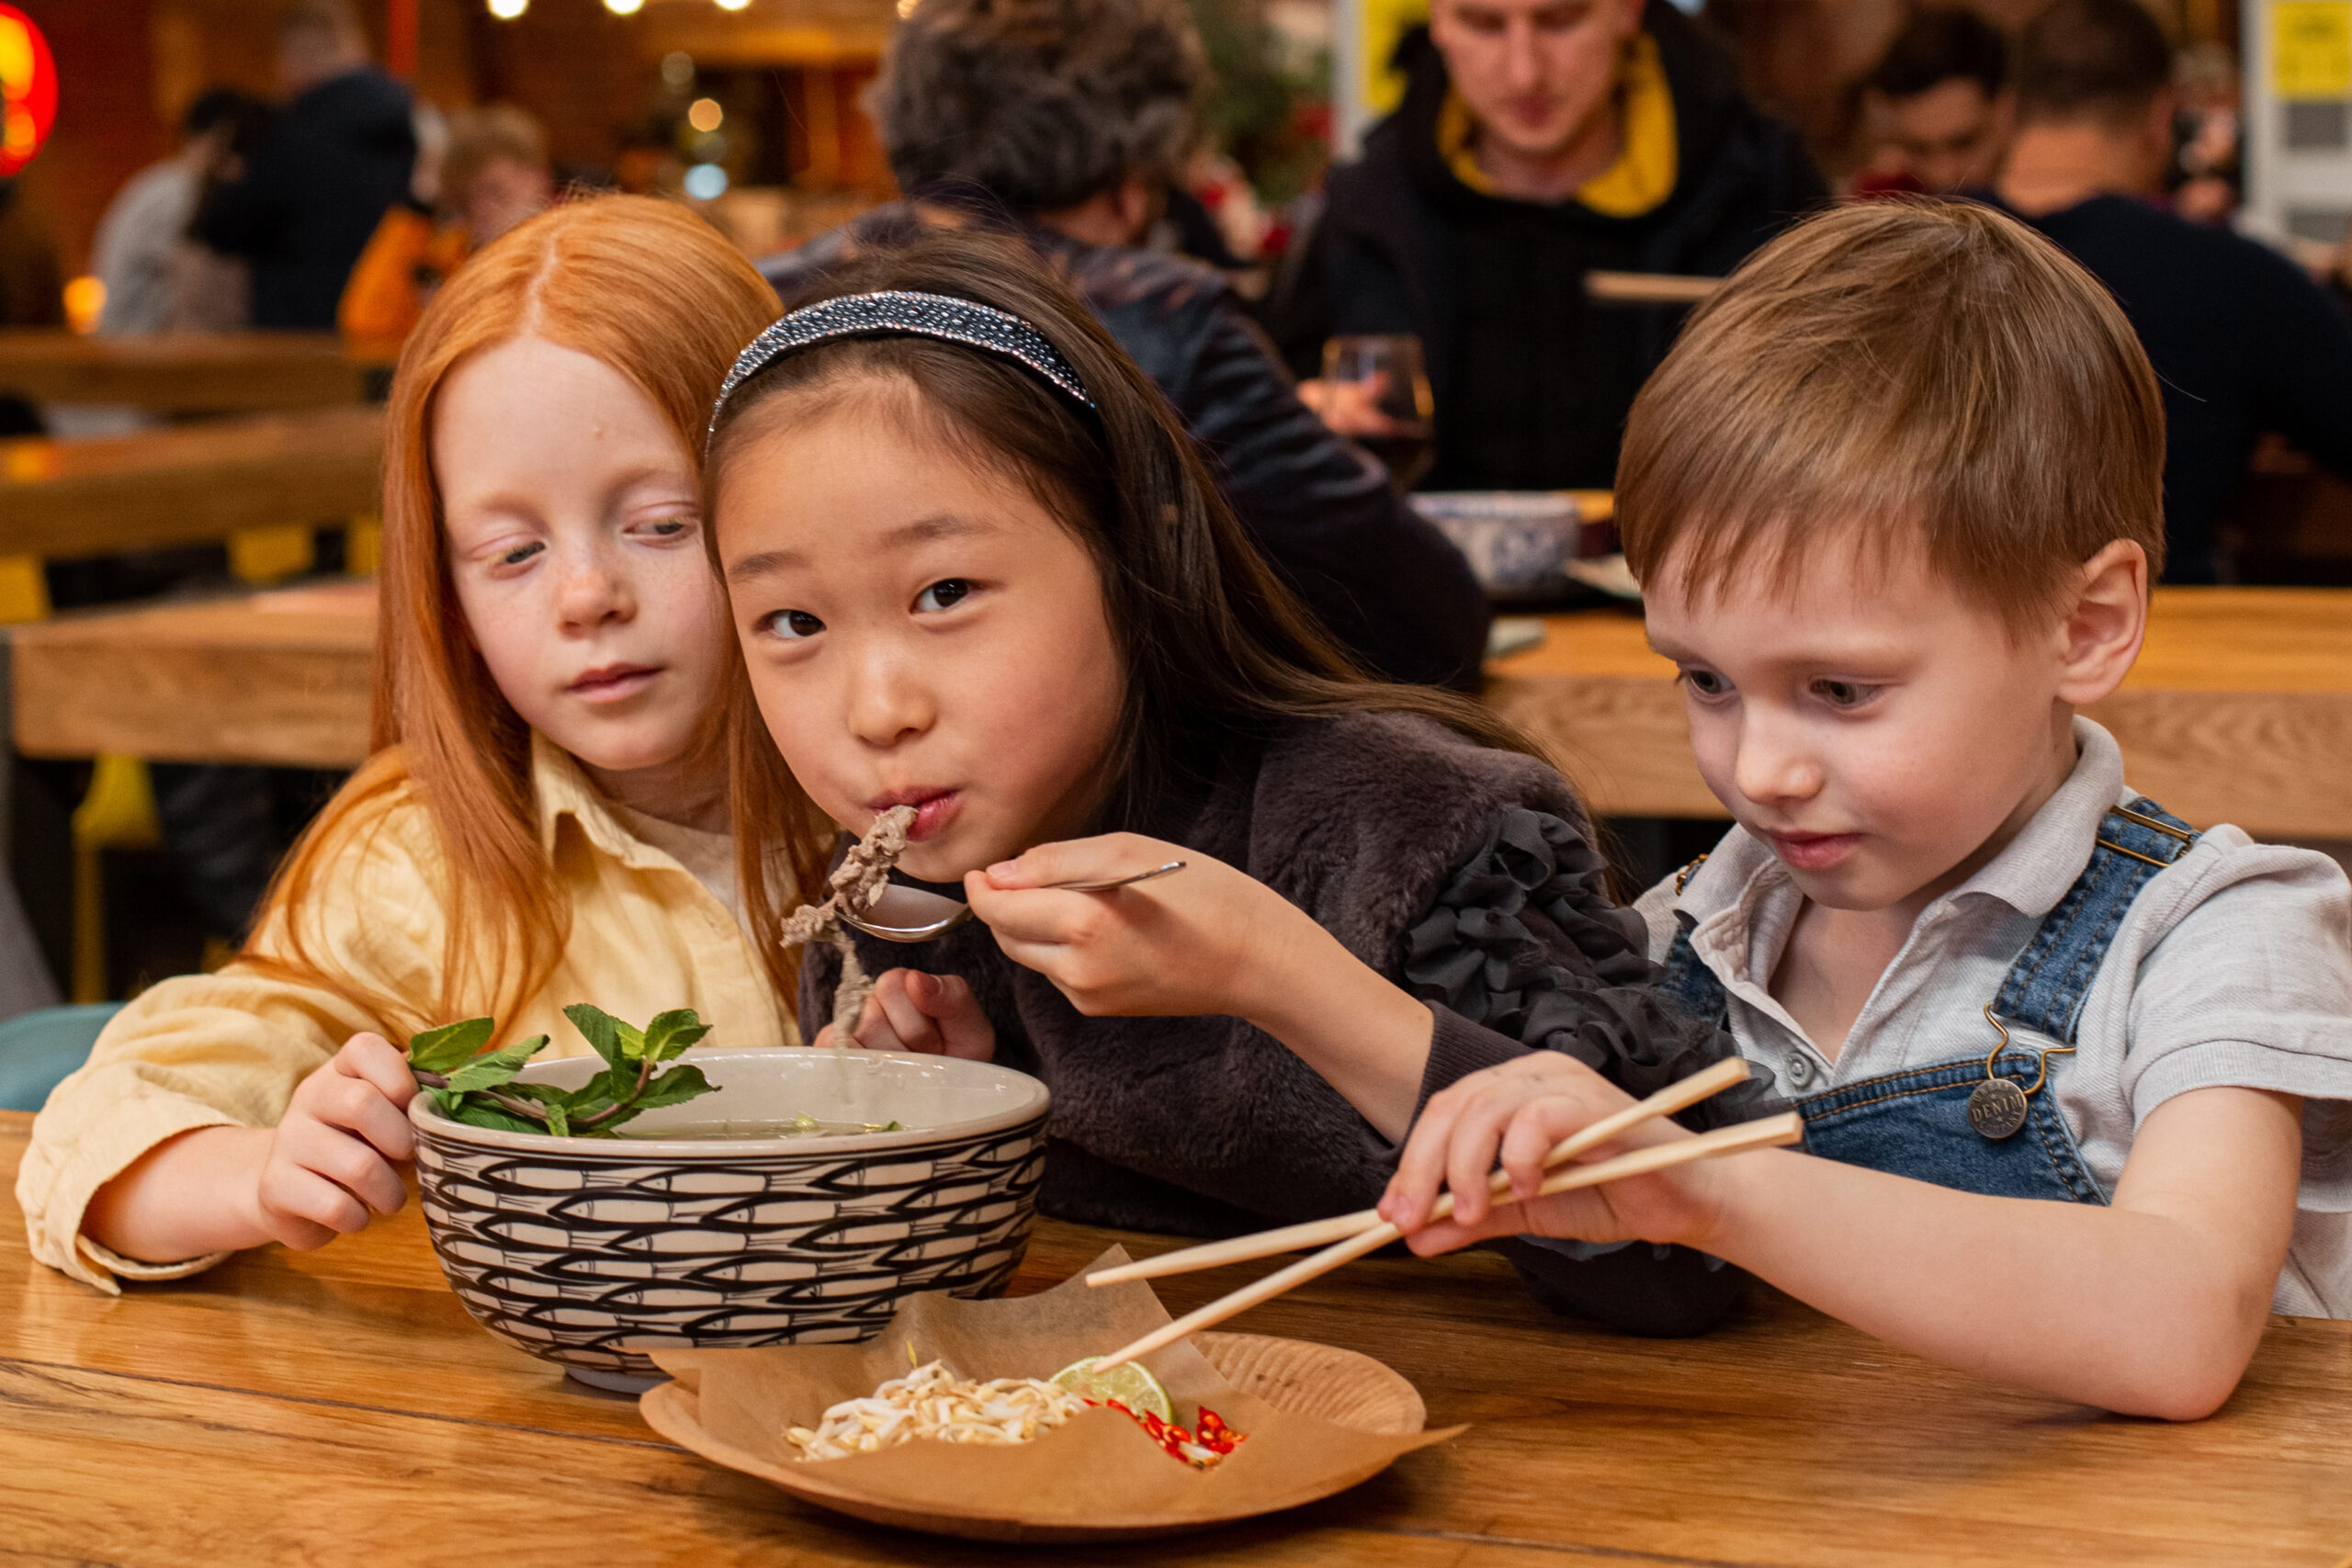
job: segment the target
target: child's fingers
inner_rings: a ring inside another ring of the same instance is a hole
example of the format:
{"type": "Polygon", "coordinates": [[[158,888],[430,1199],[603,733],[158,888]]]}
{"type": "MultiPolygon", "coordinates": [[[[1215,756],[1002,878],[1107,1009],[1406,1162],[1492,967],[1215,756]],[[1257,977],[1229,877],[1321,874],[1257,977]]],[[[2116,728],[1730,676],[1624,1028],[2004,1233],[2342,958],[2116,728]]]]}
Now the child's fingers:
{"type": "Polygon", "coordinates": [[[397,1212],[405,1201],[406,1189],[396,1170],[378,1150],[360,1139],[324,1123],[290,1119],[280,1127],[280,1149],[287,1159],[337,1184],[368,1207],[386,1215],[397,1212]]]}
{"type": "Polygon", "coordinates": [[[993,1029],[967,982],[955,975],[936,976],[910,971],[908,992],[910,998],[936,1022],[944,1054],[965,1059],[985,1061],[992,1059],[995,1041],[993,1029]]]}
{"type": "Polygon", "coordinates": [[[1098,896],[1046,888],[1005,890],[988,886],[981,874],[974,874],[967,882],[968,899],[975,915],[995,933],[1001,942],[1008,940],[1048,946],[1069,946],[1095,937],[1107,912],[1098,896]]]}
{"type": "Polygon", "coordinates": [[[331,1061],[337,1073],[370,1083],[394,1106],[404,1109],[418,1089],[404,1054],[380,1034],[364,1032],[352,1036],[331,1061]]]}
{"type": "MultiPolygon", "coordinates": [[[[848,1043],[863,1049],[881,1051],[897,1051],[904,1048],[890,1022],[888,1015],[876,994],[870,993],[864,1003],[857,1020],[852,1028],[848,1043]]],[[[834,1026],[828,1025],[826,1033],[833,1032],[834,1026]]]]}
{"type": "Polygon", "coordinates": [[[877,980],[869,1006],[878,1008],[902,1050],[923,1054],[944,1055],[945,1043],[934,1020],[911,993],[920,981],[930,978],[904,969],[889,971],[877,980]]]}
{"type": "Polygon", "coordinates": [[[1447,1149],[1446,1181],[1453,1198],[1454,1213],[1461,1224],[1474,1224],[1486,1216],[1489,1204],[1488,1183],[1509,1111],[1496,1108],[1497,1096],[1490,1091],[1468,1107],[1457,1120],[1447,1149]]]}
{"type": "Polygon", "coordinates": [[[1521,1234],[1528,1228],[1523,1221],[1513,1218],[1506,1224],[1506,1216],[1518,1216],[1521,1206],[1513,1204],[1491,1211],[1478,1225],[1473,1226],[1453,1219],[1441,1220],[1411,1234],[1407,1239],[1409,1249],[1418,1256],[1434,1256],[1469,1246],[1491,1236],[1521,1234]]]}
{"type": "Polygon", "coordinates": [[[314,1075],[298,1092],[299,1108],[317,1122],[356,1135],[387,1160],[406,1161],[414,1157],[415,1133],[403,1110],[388,1099],[373,1081],[335,1072],[314,1075]]]}
{"type": "Polygon", "coordinates": [[[1416,1122],[1380,1206],[1384,1217],[1409,1234],[1421,1223],[1433,1202],[1442,1181],[1459,1097],[1451,1089],[1431,1098],[1416,1122]]]}
{"type": "Polygon", "coordinates": [[[287,1246],[300,1249],[317,1247],[339,1234],[351,1234],[364,1229],[370,1220],[368,1207],[341,1186],[316,1172],[298,1165],[275,1165],[265,1176],[261,1204],[274,1235],[287,1246]]]}
{"type": "Polygon", "coordinates": [[[967,878],[967,888],[975,880],[994,890],[1034,889],[1059,882],[1108,880],[1143,871],[1175,857],[1152,852],[1169,850],[1169,846],[1136,834],[1117,833],[1036,845],[1012,860],[998,863],[967,878]]]}
{"type": "Polygon", "coordinates": [[[1577,1103],[1559,1096],[1533,1100],[1522,1108],[1506,1128],[1498,1152],[1498,1161],[1510,1180],[1512,1195],[1521,1200],[1532,1198],[1545,1176],[1544,1158],[1553,1145],[1591,1120],[1577,1103]]]}

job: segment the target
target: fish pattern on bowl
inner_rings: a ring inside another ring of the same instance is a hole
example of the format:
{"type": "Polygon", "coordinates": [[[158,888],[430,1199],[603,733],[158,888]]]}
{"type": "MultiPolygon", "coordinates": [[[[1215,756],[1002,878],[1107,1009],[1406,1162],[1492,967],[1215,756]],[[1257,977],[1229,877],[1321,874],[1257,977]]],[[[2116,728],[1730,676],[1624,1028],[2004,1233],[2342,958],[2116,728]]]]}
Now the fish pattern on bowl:
{"type": "MultiPolygon", "coordinates": [[[[598,1386],[639,1390],[662,1378],[644,1351],[650,1345],[741,1347],[865,1339],[882,1329],[904,1296],[928,1290],[974,1297],[1001,1292],[1026,1250],[1045,1156],[1043,1086],[1026,1115],[989,1118],[970,1129],[752,1142],[559,1139],[462,1127],[430,1111],[417,1112],[419,1187],[433,1247],[451,1286],[475,1319],[496,1337],[598,1386]]],[[[718,1053],[691,1055],[719,1077],[716,1058],[804,1053],[718,1053]]]]}

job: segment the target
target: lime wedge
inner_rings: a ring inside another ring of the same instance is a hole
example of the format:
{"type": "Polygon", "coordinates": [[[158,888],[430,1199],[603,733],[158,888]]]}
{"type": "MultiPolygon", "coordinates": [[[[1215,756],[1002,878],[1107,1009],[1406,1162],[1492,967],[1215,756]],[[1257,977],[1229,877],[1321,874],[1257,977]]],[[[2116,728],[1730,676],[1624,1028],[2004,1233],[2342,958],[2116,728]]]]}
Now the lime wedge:
{"type": "Polygon", "coordinates": [[[1153,1374],[1137,1363],[1129,1361],[1098,1375],[1093,1370],[1102,1358],[1089,1357],[1073,1363],[1054,1375],[1050,1382],[1083,1397],[1100,1400],[1116,1400],[1136,1415],[1150,1414],[1172,1424],[1175,1413],[1168,1392],[1153,1374]]]}

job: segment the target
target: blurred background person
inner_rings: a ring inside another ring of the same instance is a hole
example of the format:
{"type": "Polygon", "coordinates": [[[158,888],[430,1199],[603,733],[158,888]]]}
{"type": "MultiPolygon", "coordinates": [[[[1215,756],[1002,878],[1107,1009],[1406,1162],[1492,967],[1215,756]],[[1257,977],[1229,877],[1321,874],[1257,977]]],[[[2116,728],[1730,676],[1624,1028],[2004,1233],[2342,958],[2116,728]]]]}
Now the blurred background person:
{"type": "Polygon", "coordinates": [[[2137,332],[2159,378],[2166,415],[2165,499],[2169,582],[2216,581],[2213,518],[2241,479],[2258,436],[2274,429],[2338,475],[2352,476],[2352,322],[2299,267],[2272,251],[2226,230],[2192,224],[2163,209],[2176,144],[2172,54],[2158,22],[2135,0],[2056,0],[2027,25],[2017,51],[2017,131],[1995,187],[1999,203],[2041,230],[2108,286],[2137,332]]]}
{"type": "Polygon", "coordinates": [[[1679,325],[1681,308],[1596,303],[1586,297],[1585,274],[1596,270],[1724,275],[1794,216],[1828,199],[1826,186],[1797,135],[1747,101],[1730,54],[1667,0],[1433,0],[1429,30],[1408,35],[1398,54],[1408,79],[1402,106],[1367,133],[1361,159],[1329,174],[1326,203],[1290,295],[1273,308],[1275,332],[1295,371],[1315,376],[1326,340],[1340,334],[1410,333],[1420,339],[1433,397],[1435,458],[1425,482],[1430,490],[1538,490],[1610,486],[1627,409],[1679,325]]]}
{"type": "Polygon", "coordinates": [[[338,314],[338,328],[351,340],[374,344],[395,344],[405,339],[437,288],[468,256],[555,202],[555,185],[544,130],[530,114],[509,104],[456,112],[448,118],[447,143],[429,173],[429,197],[395,205],[386,212],[346,284],[338,314]]]}
{"type": "Polygon", "coordinates": [[[1335,635],[1373,669],[1393,679],[1476,688],[1490,616],[1483,594],[1458,550],[1400,501],[1375,460],[1331,433],[1300,402],[1270,344],[1220,273],[1183,256],[1141,248],[1195,147],[1194,108],[1207,74],[1202,44],[1182,0],[925,0],[895,29],[867,103],[907,202],[890,205],[763,267],[787,304],[849,246],[886,243],[924,223],[995,225],[1020,234],[1083,296],[1106,327],[1167,394],[1206,454],[1229,501],[1272,559],[1335,635]]]}
{"type": "Polygon", "coordinates": [[[182,247],[189,245],[188,230],[209,184],[231,163],[249,152],[268,111],[259,100],[231,89],[214,87],[195,97],[182,117],[180,150],[136,174],[113,198],[98,225],[93,246],[93,271],[104,287],[104,301],[96,330],[104,335],[152,334],[175,330],[182,305],[175,281],[182,247]]]}
{"type": "Polygon", "coordinates": [[[2226,45],[2208,40],[2182,50],[2175,62],[2174,80],[2177,97],[2173,201],[2176,213],[2196,223],[2226,223],[2236,211],[2244,197],[2240,109],[2242,85],[2237,59],[2226,45]]]}
{"type": "Polygon", "coordinates": [[[372,64],[365,31],[349,0],[294,0],[281,14],[277,28],[277,71],[286,105],[237,178],[217,186],[200,207],[194,227],[195,237],[218,251],[248,258],[253,267],[253,325],[262,329],[332,331],[348,276],[387,209],[406,196],[418,150],[408,89],[372,64]]]}
{"type": "Polygon", "coordinates": [[[1943,194],[1989,186],[1997,169],[2008,136],[2012,107],[2007,95],[2009,45],[2001,31],[1973,10],[1939,7],[1919,11],[1903,27],[1864,85],[1864,115],[1877,142],[1868,163],[1853,182],[1857,196],[1905,191],[1943,194]]]}

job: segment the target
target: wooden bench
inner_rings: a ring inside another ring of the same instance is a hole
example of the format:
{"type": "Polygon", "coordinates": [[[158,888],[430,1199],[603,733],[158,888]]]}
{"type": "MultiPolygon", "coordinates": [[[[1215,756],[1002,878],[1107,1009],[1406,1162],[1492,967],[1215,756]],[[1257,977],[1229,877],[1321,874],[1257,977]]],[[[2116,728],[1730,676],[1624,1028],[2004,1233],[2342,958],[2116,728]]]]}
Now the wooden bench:
{"type": "Polygon", "coordinates": [[[357,404],[156,429],[124,436],[66,442],[34,438],[0,442],[0,554],[61,558],[225,539],[240,530],[313,523],[372,513],[378,505],[385,418],[381,408],[357,404]]]}
{"type": "Polygon", "coordinates": [[[129,337],[80,336],[66,331],[0,330],[0,393],[13,393],[36,403],[129,404],[155,412],[220,412],[288,409],[357,402],[366,395],[372,364],[367,357],[352,355],[334,334],[271,333],[187,333],[129,337]]]}
{"type": "Polygon", "coordinates": [[[19,750],[29,756],[78,757],[113,751],[156,761],[353,767],[367,755],[375,619],[374,584],[362,582],[188,604],[169,604],[76,615],[13,628],[7,634],[15,739],[19,750]]]}

